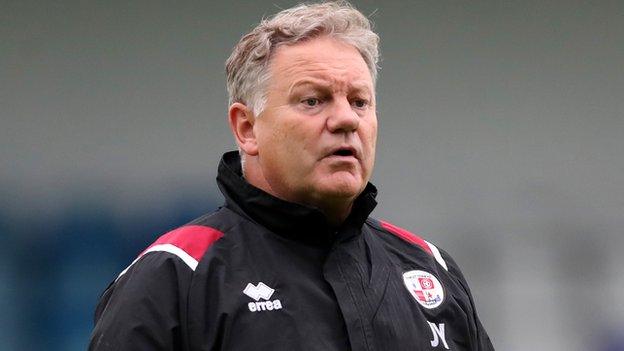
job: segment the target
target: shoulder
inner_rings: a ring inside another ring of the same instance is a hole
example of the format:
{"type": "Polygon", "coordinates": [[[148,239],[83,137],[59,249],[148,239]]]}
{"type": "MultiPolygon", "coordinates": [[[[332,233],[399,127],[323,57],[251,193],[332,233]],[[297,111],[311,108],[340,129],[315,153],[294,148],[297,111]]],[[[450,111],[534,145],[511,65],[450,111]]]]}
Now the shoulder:
{"type": "Polygon", "coordinates": [[[443,268],[443,271],[437,270],[443,272],[461,285],[464,291],[470,296],[470,292],[466,280],[460,268],[451,255],[431,242],[407,230],[387,221],[370,218],[365,222],[376,231],[379,237],[400,252],[411,257],[415,256],[414,250],[418,250],[418,257],[413,259],[422,263],[418,258],[424,255],[428,256],[431,263],[443,268]]]}
{"type": "Polygon", "coordinates": [[[161,236],[145,249],[109,286],[100,297],[95,314],[96,326],[92,335],[91,349],[113,349],[118,350],[137,349],[138,345],[149,345],[149,349],[163,349],[164,345],[172,345],[176,340],[176,335],[169,332],[183,322],[179,317],[186,306],[187,294],[199,261],[223,235],[221,231],[208,226],[192,224],[177,228],[161,236]]]}
{"type": "Polygon", "coordinates": [[[441,250],[434,244],[411,232],[403,228],[389,222],[372,218],[368,218],[366,222],[369,225],[379,233],[382,238],[388,240],[396,242],[397,241],[405,245],[415,247],[424,252],[433,259],[446,270],[449,271],[448,258],[448,254],[441,250]]]}
{"type": "Polygon", "coordinates": [[[227,234],[233,226],[235,220],[223,207],[198,218],[187,224],[174,229],[160,236],[143,250],[116,278],[115,282],[119,281],[126,275],[152,275],[159,276],[163,269],[173,269],[175,274],[187,276],[195,271],[202,260],[227,234]]]}
{"type": "Polygon", "coordinates": [[[132,263],[117,276],[105,290],[100,298],[100,302],[96,311],[96,317],[103,313],[102,309],[111,303],[122,306],[143,297],[147,291],[151,291],[150,296],[162,295],[163,299],[171,300],[179,289],[186,289],[199,262],[210,248],[223,236],[222,232],[214,228],[201,225],[186,225],[163,234],[137,256],[132,263]]]}
{"type": "Polygon", "coordinates": [[[148,256],[152,258],[149,262],[158,257],[158,261],[167,260],[172,260],[176,263],[185,266],[193,272],[205,254],[213,244],[223,237],[223,232],[215,228],[203,225],[193,224],[180,227],[168,232],[161,236],[150,245],[142,252],[138,256],[130,265],[119,274],[119,277],[123,276],[137,264],[142,261],[148,256]]]}

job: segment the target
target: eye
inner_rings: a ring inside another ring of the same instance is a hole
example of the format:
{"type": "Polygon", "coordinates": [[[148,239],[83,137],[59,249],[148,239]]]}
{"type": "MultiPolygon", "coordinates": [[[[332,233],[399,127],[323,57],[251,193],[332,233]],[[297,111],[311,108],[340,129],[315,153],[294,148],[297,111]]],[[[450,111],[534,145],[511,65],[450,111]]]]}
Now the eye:
{"type": "Polygon", "coordinates": [[[320,104],[320,99],[316,98],[307,98],[301,101],[306,107],[314,107],[320,104]]]}
{"type": "Polygon", "coordinates": [[[352,105],[355,107],[360,109],[363,108],[367,107],[369,103],[368,100],[364,99],[355,99],[352,101],[352,105]]]}

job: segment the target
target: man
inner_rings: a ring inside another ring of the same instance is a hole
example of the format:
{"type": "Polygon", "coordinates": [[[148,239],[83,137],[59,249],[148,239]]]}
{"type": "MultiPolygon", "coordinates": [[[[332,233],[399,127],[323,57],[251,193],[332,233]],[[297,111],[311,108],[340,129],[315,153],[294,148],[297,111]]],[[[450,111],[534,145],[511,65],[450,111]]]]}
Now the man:
{"type": "Polygon", "coordinates": [[[240,151],[225,153],[219,166],[218,183],[226,199],[225,206],[163,236],[145,251],[106,289],[98,306],[90,350],[490,350],[494,349],[476,314],[470,291],[456,264],[444,251],[397,226],[368,217],[375,206],[376,188],[368,182],[373,168],[377,130],[375,87],[378,38],[363,15],[344,2],[300,6],[282,11],[259,25],[239,42],[226,65],[230,101],[229,122],[240,151]]]}

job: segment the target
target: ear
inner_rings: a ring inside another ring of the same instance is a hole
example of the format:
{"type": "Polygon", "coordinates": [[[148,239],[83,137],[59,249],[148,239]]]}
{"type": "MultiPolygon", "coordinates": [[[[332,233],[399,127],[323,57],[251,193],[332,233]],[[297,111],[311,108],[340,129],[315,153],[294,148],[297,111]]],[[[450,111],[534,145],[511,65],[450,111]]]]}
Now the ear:
{"type": "Polygon", "coordinates": [[[252,111],[245,105],[241,103],[235,102],[229,108],[228,114],[230,127],[237,143],[239,147],[245,154],[253,156],[257,155],[258,151],[257,142],[253,128],[255,121],[255,117],[252,111]]]}

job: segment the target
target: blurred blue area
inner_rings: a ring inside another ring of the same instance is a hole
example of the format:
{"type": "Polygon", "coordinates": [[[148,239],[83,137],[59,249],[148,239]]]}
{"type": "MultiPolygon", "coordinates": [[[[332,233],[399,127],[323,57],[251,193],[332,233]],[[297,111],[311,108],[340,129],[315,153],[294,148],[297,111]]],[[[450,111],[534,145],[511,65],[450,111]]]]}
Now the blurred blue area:
{"type": "Polygon", "coordinates": [[[624,336],[623,329],[624,331],[624,326],[621,326],[621,328],[615,328],[611,326],[606,326],[606,332],[601,335],[600,340],[597,340],[597,344],[600,345],[597,349],[600,351],[624,351],[624,336]]]}
{"type": "Polygon", "coordinates": [[[40,216],[35,213],[10,219],[0,211],[0,228],[3,243],[0,247],[0,305],[2,312],[0,319],[0,350],[34,350],[64,351],[85,350],[93,324],[93,314],[98,298],[106,287],[140,252],[160,235],[197,217],[216,208],[219,203],[212,198],[199,198],[196,194],[187,196],[188,201],[174,201],[148,213],[135,209],[127,209],[137,215],[115,216],[112,205],[107,203],[78,201],[59,213],[51,216],[40,216]]]}

